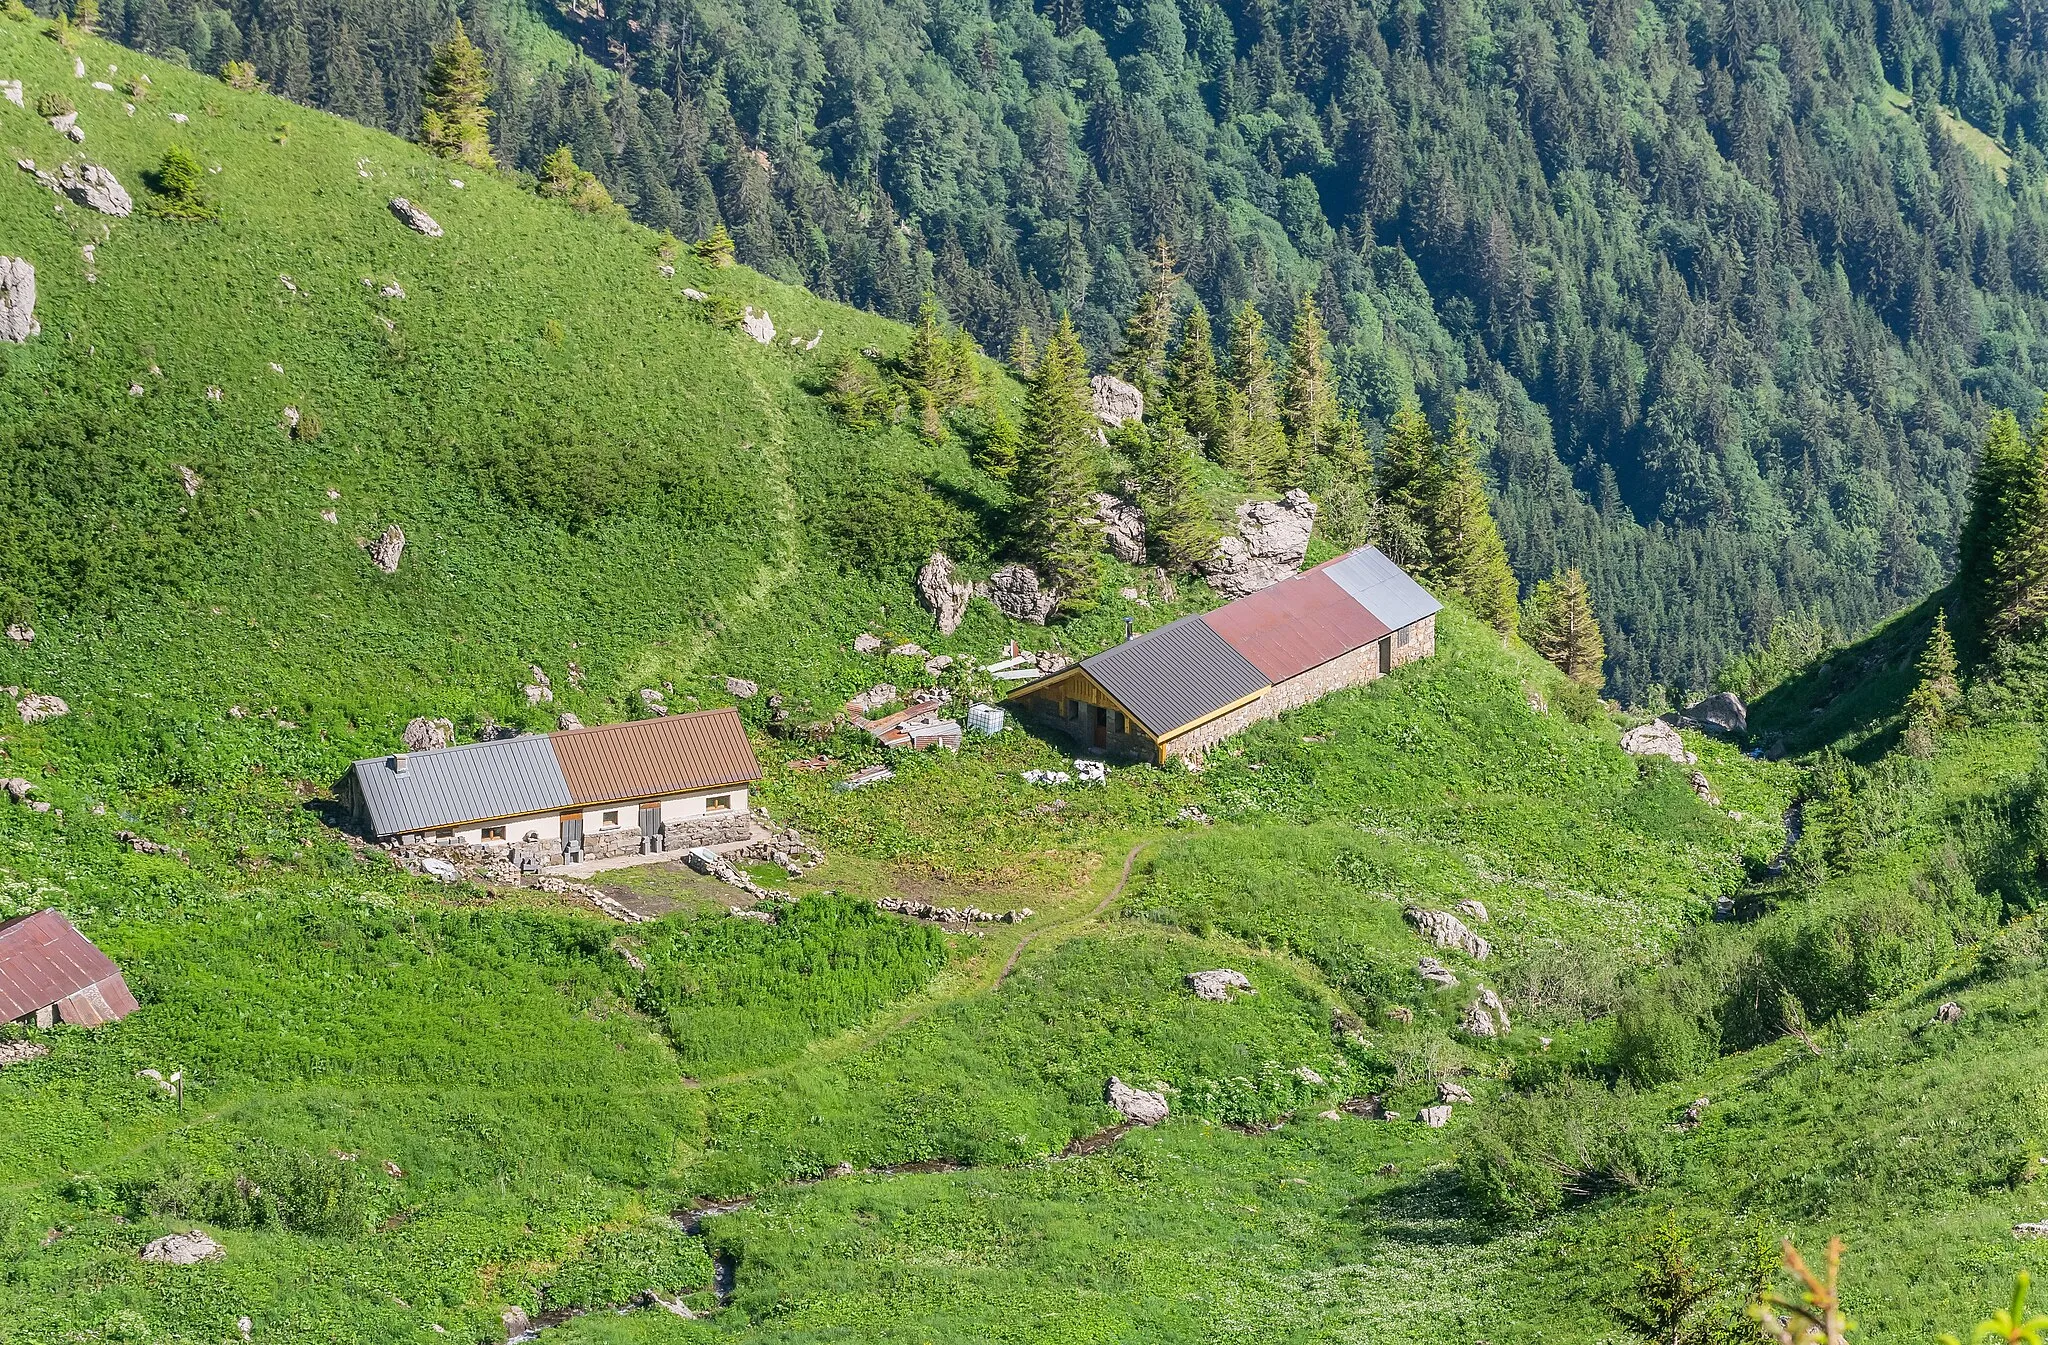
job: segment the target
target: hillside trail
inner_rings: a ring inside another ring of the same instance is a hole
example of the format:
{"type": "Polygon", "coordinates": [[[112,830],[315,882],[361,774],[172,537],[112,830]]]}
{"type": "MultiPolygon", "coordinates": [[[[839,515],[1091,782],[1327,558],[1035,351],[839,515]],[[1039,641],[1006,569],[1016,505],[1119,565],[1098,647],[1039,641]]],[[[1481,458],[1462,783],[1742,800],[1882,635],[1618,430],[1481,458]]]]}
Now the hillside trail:
{"type": "Polygon", "coordinates": [[[1085,912],[1049,922],[1031,931],[1015,945],[1006,961],[991,977],[985,974],[963,979],[938,991],[917,996],[884,1018],[867,1023],[828,1039],[815,1042],[793,1057],[729,1074],[700,1080],[700,1087],[707,1090],[777,1075],[805,1065],[832,1063],[911,1025],[940,1008],[975,995],[997,991],[1013,971],[1026,947],[1050,935],[1069,936],[1100,917],[1123,894],[1140,853],[1158,839],[1152,836],[1131,844],[1112,889],[1085,912]]]}

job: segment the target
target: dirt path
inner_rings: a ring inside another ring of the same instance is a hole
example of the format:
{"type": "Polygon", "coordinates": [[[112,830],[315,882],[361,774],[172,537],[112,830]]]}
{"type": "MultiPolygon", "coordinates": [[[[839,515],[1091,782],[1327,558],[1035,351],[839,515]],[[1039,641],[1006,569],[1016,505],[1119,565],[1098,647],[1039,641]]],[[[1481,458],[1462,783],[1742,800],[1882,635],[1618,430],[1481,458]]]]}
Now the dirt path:
{"type": "MultiPolygon", "coordinates": [[[[1131,847],[1124,860],[1119,878],[1109,893],[1083,917],[1070,923],[1079,924],[1099,918],[1122,894],[1131,875],[1136,858],[1149,842],[1141,842],[1131,847]]],[[[1063,924],[1032,931],[1017,943],[990,989],[999,989],[1013,970],[1022,954],[1041,934],[1068,927],[1063,924]]]]}

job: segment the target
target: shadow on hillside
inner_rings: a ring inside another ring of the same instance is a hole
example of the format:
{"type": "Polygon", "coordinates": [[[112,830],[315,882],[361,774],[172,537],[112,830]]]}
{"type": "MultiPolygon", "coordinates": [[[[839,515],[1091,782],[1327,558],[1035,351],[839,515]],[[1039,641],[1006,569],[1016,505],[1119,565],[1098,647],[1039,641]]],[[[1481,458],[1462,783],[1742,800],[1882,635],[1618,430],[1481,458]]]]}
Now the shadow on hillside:
{"type": "Polygon", "coordinates": [[[1484,1223],[1475,1216],[1463,1196],[1462,1180],[1455,1170],[1441,1168],[1423,1173],[1416,1180],[1377,1195],[1359,1197],[1352,1204],[1351,1215],[1388,1241],[1419,1247],[1468,1247],[1487,1243],[1492,1235],[1484,1223]]]}
{"type": "Polygon", "coordinates": [[[1845,756],[1864,765],[1875,761],[1895,747],[1902,708],[1916,681],[1915,665],[1931,631],[1936,614],[1951,596],[1945,588],[1901,613],[1861,639],[1826,656],[1757,699],[1750,709],[1750,729],[1753,740],[1781,739],[1790,754],[1800,755],[1830,744],[1844,744],[1845,756]]]}

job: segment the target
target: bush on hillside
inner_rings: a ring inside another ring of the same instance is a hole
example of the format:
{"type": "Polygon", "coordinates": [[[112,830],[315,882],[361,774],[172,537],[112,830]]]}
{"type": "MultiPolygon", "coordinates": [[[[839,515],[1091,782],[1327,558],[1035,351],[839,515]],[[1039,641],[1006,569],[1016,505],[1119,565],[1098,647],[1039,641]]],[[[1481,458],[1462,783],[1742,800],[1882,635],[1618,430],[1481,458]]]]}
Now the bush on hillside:
{"type": "Polygon", "coordinates": [[[220,69],[220,79],[230,87],[243,92],[254,92],[262,87],[253,62],[230,60],[223,63],[220,69]]]}
{"type": "Polygon", "coordinates": [[[377,1193],[370,1172],[375,1165],[259,1142],[247,1147],[239,1164],[229,1171],[199,1175],[182,1169],[164,1175],[142,1192],[140,1205],[153,1214],[179,1216],[229,1228],[269,1228],[314,1235],[347,1236],[366,1232],[375,1211],[377,1193]]]}
{"type": "Polygon", "coordinates": [[[36,103],[36,112],[38,116],[48,119],[72,114],[76,111],[75,106],[69,98],[55,92],[47,92],[38,96],[36,103]]]}
{"type": "Polygon", "coordinates": [[[146,212],[158,218],[186,222],[204,222],[218,218],[218,210],[203,196],[204,168],[199,159],[183,146],[174,145],[165,152],[157,168],[145,177],[155,195],[146,204],[146,212]]]}
{"type": "Polygon", "coordinates": [[[1693,1014],[1669,997],[1652,992],[1631,996],[1617,1015],[1614,1046],[1615,1062],[1624,1076],[1637,1085],[1649,1086],[1674,1081],[1714,1061],[1718,1044],[1693,1014]]]}
{"type": "Polygon", "coordinates": [[[1661,1179],[1668,1161],[1662,1131],[1634,1117],[1635,1093],[1626,1083],[1614,1089],[1583,1078],[1569,1078],[1535,1093],[1508,1093],[1474,1123],[1457,1161],[1467,1197],[1487,1216],[1504,1221],[1527,1222],[1579,1202],[1611,1194],[1648,1190],[1661,1179]]]}

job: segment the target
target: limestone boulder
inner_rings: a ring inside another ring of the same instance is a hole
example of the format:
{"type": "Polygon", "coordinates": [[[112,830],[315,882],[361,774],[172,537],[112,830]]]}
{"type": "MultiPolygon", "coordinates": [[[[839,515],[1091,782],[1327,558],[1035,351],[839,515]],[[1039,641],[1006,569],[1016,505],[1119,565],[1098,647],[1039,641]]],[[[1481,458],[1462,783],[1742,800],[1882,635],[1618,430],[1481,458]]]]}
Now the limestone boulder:
{"type": "Polygon", "coordinates": [[[1743,699],[1731,692],[1721,692],[1706,698],[1685,709],[1684,715],[1705,729],[1725,735],[1742,736],[1747,734],[1747,712],[1743,699]]]}
{"type": "Polygon", "coordinates": [[[751,699],[759,693],[758,684],[749,680],[728,675],[724,680],[725,691],[738,699],[751,699]]]}
{"type": "Polygon", "coordinates": [[[1426,1126],[1432,1128],[1442,1128],[1448,1125],[1452,1112],[1451,1106],[1446,1104],[1424,1106],[1419,1113],[1419,1120],[1426,1126]]]}
{"type": "Polygon", "coordinates": [[[1485,960],[1490,952],[1490,946],[1484,938],[1476,934],[1454,914],[1409,906],[1403,913],[1404,919],[1439,948],[1456,949],[1477,960],[1485,960]]]}
{"type": "Polygon", "coordinates": [[[990,578],[986,586],[987,596],[1006,617],[1031,624],[1043,625],[1058,605],[1059,597],[1057,591],[1043,584],[1033,568],[1022,564],[1011,564],[998,569],[990,578]]]}
{"type": "Polygon", "coordinates": [[[410,752],[423,752],[447,747],[452,743],[454,727],[451,720],[443,718],[416,717],[407,724],[403,734],[403,742],[410,752]]]}
{"type": "Polygon", "coordinates": [[[956,631],[964,618],[968,604],[974,593],[974,586],[959,576],[956,566],[944,552],[934,552],[917,574],[915,583],[920,602],[933,616],[942,634],[950,636],[956,631]]]}
{"type": "Polygon", "coordinates": [[[444,234],[443,228],[428,213],[405,197],[397,197],[390,201],[389,208],[396,217],[410,229],[426,237],[439,238],[444,234]]]}
{"type": "Polygon", "coordinates": [[[1257,993],[1243,974],[1231,969],[1213,969],[1188,974],[1185,979],[1188,986],[1198,998],[1215,1002],[1229,1002],[1234,991],[1249,994],[1257,993]]]}
{"type": "Polygon", "coordinates": [[[36,299],[36,275],[34,266],[25,259],[0,255],[0,340],[18,344],[40,334],[40,325],[34,314],[36,299]]]}
{"type": "Polygon", "coordinates": [[[1131,565],[1143,565],[1147,552],[1146,525],[1143,513],[1136,505],[1107,492],[1097,492],[1091,498],[1096,511],[1096,523],[1101,528],[1105,547],[1119,560],[1131,565]]]}
{"type": "Polygon", "coordinates": [[[1429,985],[1448,988],[1458,986],[1458,976],[1437,959],[1427,956],[1418,959],[1417,974],[1422,981],[1429,985]]]}
{"type": "Polygon", "coordinates": [[[69,713],[68,704],[60,697],[45,693],[30,693],[14,702],[18,713],[25,725],[65,716],[69,713]]]}
{"type": "Polygon", "coordinates": [[[869,633],[863,633],[856,636],[852,643],[853,651],[860,654],[873,654],[882,649],[883,643],[879,638],[869,633]]]}
{"type": "Polygon", "coordinates": [[[1113,1075],[1106,1084],[1106,1099],[1111,1107],[1131,1123],[1149,1126],[1158,1124],[1168,1117],[1170,1110],[1167,1099],[1161,1093],[1133,1088],[1113,1075]]]}
{"type": "Polygon", "coordinates": [[[1279,500],[1248,501],[1237,508],[1237,533],[1222,538],[1210,558],[1198,567],[1210,586],[1229,598],[1245,597],[1299,573],[1319,508],[1304,490],[1290,490],[1279,500]]]}
{"type": "Polygon", "coordinates": [[[147,1244],[141,1252],[141,1260],[156,1264],[188,1266],[223,1258],[224,1248],[205,1234],[195,1231],[167,1234],[147,1244]]]}
{"type": "Polygon", "coordinates": [[[579,716],[571,712],[564,711],[558,717],[558,730],[570,730],[583,728],[584,725],[579,716]]]}
{"type": "Polygon", "coordinates": [[[369,557],[379,570],[388,575],[397,573],[406,542],[405,534],[399,525],[392,524],[375,540],[367,545],[369,557]]]}
{"type": "Polygon", "coordinates": [[[1682,738],[1674,728],[1660,720],[1654,720],[1627,730],[1621,736],[1620,745],[1625,753],[1634,756],[1659,756],[1687,766],[1696,764],[1697,757],[1685,748],[1682,738]]]}
{"type": "Polygon", "coordinates": [[[745,307],[741,321],[741,329],[755,341],[762,344],[772,344],[776,336],[776,328],[765,308],[757,313],[750,304],[745,307]]]}
{"type": "Polygon", "coordinates": [[[1143,392],[1134,385],[1109,375],[1097,375],[1090,380],[1094,413],[1099,420],[1112,428],[1121,426],[1127,421],[1143,421],[1145,402],[1143,392]]]}

